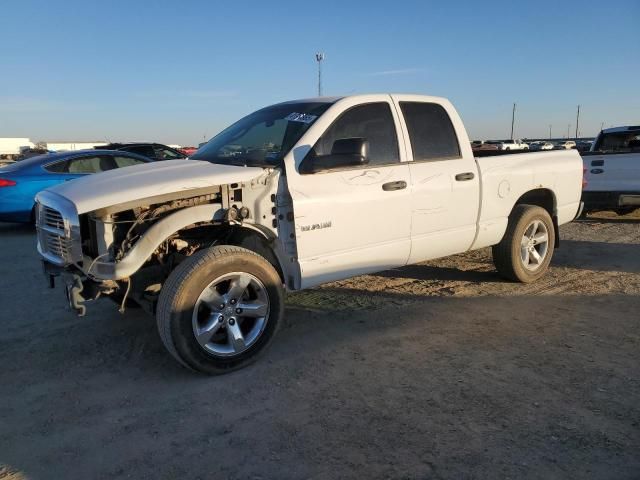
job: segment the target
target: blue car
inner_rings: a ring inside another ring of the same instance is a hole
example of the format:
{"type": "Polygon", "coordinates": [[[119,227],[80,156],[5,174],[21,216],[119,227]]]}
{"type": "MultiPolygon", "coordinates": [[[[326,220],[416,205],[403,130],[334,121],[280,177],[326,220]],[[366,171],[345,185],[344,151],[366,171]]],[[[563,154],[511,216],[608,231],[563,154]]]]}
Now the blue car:
{"type": "Polygon", "coordinates": [[[0,168],[0,221],[9,222],[34,223],[34,211],[35,197],[38,192],[52,186],[87,175],[153,161],[138,154],[121,151],[97,150],[82,150],[78,151],[41,155],[34,157],[0,168]]]}

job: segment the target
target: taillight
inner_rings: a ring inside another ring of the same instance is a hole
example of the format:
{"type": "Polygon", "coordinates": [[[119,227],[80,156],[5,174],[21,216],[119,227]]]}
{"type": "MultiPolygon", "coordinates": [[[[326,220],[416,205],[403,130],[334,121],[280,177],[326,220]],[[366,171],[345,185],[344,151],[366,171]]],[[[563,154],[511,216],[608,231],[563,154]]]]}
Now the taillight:
{"type": "Polygon", "coordinates": [[[586,174],[587,168],[585,167],[583,167],[582,188],[583,190],[585,189],[588,183],[587,179],[586,178],[586,174]]]}
{"type": "Polygon", "coordinates": [[[16,182],[12,180],[4,179],[0,178],[0,187],[6,187],[15,186],[16,184],[16,182]]]}

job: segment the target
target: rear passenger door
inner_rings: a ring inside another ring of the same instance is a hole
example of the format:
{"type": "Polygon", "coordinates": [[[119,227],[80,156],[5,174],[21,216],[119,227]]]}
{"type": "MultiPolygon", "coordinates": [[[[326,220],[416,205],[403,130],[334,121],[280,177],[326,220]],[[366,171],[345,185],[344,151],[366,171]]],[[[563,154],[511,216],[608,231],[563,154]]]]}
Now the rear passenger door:
{"type": "Polygon", "coordinates": [[[463,124],[449,101],[435,98],[433,102],[408,95],[395,95],[394,99],[401,118],[402,127],[408,140],[406,145],[411,181],[411,250],[409,264],[466,251],[471,247],[476,233],[476,225],[479,208],[479,181],[476,163],[463,124]]]}

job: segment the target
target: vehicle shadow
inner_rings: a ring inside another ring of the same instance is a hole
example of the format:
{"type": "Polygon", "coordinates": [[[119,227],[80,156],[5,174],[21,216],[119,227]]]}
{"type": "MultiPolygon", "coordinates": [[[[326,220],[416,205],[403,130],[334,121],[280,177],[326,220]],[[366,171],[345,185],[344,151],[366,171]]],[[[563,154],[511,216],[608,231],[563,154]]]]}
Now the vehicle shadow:
{"type": "Polygon", "coordinates": [[[505,281],[496,271],[462,270],[457,268],[445,267],[421,264],[415,264],[391,270],[375,273],[369,275],[385,278],[401,278],[417,280],[461,281],[474,283],[489,282],[496,282],[500,283],[505,281]]]}
{"type": "Polygon", "coordinates": [[[579,269],[612,272],[640,273],[640,244],[614,243],[577,240],[562,240],[560,249],[556,251],[551,265],[579,269]]]}
{"type": "Polygon", "coordinates": [[[577,223],[592,224],[608,223],[617,224],[640,224],[640,217],[635,216],[621,216],[611,217],[607,216],[597,217],[588,216],[575,220],[577,223]]]}

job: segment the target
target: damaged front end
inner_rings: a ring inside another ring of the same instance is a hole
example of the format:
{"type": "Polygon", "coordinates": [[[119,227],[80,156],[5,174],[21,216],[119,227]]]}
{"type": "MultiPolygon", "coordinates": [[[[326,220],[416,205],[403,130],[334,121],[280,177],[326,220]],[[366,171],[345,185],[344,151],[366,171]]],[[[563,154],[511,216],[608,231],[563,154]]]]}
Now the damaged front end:
{"type": "Polygon", "coordinates": [[[275,239],[278,234],[276,216],[276,196],[280,176],[277,170],[264,170],[262,175],[249,181],[200,188],[158,195],[150,198],[138,199],[79,213],[75,203],[54,191],[41,191],[37,197],[36,222],[38,233],[38,248],[50,286],[54,287],[56,276],[64,280],[70,307],[80,316],[86,313],[86,302],[106,296],[119,304],[121,313],[128,306],[140,306],[153,313],[163,283],[176,266],[186,258],[201,249],[229,242],[242,231],[249,229],[259,232],[261,237],[275,239]]]}

